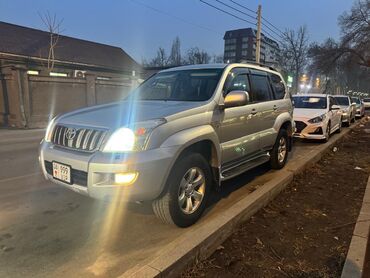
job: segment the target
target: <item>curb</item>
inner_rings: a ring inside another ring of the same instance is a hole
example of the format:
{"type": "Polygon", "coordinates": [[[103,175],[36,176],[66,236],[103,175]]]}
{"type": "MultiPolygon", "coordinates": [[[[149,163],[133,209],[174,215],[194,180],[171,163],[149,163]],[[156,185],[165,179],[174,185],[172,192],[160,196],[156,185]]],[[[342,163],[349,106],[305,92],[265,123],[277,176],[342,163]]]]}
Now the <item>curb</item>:
{"type": "Polygon", "coordinates": [[[300,173],[306,168],[320,160],[323,155],[327,151],[361,122],[361,120],[337,135],[328,142],[319,146],[304,157],[300,158],[295,164],[275,172],[276,177],[245,197],[217,216],[209,221],[200,223],[200,225],[188,230],[184,235],[170,243],[157,253],[155,258],[151,258],[144,264],[135,266],[124,273],[119,277],[178,277],[179,273],[188,265],[195,261],[204,259],[208,257],[215,251],[217,247],[229,237],[237,226],[248,219],[260,209],[264,207],[282,191],[293,180],[294,176],[300,173]]]}
{"type": "Polygon", "coordinates": [[[346,259],[342,272],[341,278],[361,278],[364,269],[365,261],[366,251],[370,230],[370,175],[369,177],[365,192],[361,209],[355,227],[346,259]]]}

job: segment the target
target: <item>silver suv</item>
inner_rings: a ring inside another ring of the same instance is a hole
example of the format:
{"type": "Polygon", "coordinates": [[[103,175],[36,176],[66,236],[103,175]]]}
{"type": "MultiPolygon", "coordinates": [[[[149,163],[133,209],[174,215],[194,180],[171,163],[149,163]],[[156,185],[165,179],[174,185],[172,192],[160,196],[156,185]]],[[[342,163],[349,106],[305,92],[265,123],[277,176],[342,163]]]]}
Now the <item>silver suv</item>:
{"type": "Polygon", "coordinates": [[[39,158],[42,170],[47,179],[78,192],[95,198],[128,201],[151,201],[155,214],[164,221],[182,227],[189,226],[198,220],[204,210],[212,188],[220,186],[222,181],[236,176],[258,165],[269,162],[274,169],[280,169],[285,165],[290,148],[294,125],[292,118],[293,109],[290,96],[280,74],[271,68],[249,64],[224,64],[220,65],[199,65],[179,67],[162,71],[148,79],[121,102],[85,108],[56,117],[48,125],[45,137],[41,144],[39,158]]]}

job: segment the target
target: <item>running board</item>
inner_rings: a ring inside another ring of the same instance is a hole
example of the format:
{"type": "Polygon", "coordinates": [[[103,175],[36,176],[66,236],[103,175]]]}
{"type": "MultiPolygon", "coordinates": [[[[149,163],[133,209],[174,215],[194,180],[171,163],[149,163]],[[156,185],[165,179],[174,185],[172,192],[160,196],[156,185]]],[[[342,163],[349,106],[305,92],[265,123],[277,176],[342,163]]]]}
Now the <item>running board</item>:
{"type": "Polygon", "coordinates": [[[222,169],[221,174],[221,181],[227,180],[232,178],[244,172],[264,163],[270,160],[270,155],[269,153],[265,153],[258,156],[245,161],[239,163],[232,167],[229,167],[225,169],[222,169]]]}

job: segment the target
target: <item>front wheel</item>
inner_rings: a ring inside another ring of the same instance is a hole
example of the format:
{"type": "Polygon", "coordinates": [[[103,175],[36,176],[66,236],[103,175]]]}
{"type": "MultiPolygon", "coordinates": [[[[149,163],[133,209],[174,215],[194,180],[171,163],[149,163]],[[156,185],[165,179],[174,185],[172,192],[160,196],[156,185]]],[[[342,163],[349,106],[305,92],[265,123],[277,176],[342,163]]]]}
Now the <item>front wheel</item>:
{"type": "Polygon", "coordinates": [[[211,171],[209,164],[201,154],[195,153],[189,153],[179,158],[172,169],[166,184],[166,190],[161,197],[153,201],[152,205],[155,215],[164,222],[170,224],[174,224],[180,227],[187,227],[195,223],[201,216],[206,206],[212,182],[213,181],[211,171]]]}
{"type": "Polygon", "coordinates": [[[343,126],[342,122],[342,118],[341,118],[338,126],[337,133],[341,133],[342,129],[342,124],[343,126]]]}
{"type": "Polygon", "coordinates": [[[331,126],[330,122],[329,122],[326,128],[325,137],[324,142],[328,142],[330,138],[331,132],[331,126]]]}
{"type": "Polygon", "coordinates": [[[284,167],[286,163],[288,155],[288,135],[286,130],[282,128],[279,132],[274,146],[270,153],[271,157],[270,158],[270,162],[271,168],[276,169],[280,169],[284,167]]]}

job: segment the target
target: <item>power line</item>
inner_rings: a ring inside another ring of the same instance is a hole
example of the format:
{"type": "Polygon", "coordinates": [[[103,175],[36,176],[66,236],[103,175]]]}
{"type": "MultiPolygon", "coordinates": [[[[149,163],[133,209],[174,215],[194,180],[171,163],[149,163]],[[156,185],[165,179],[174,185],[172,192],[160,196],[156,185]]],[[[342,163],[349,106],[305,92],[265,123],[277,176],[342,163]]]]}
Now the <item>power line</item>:
{"type": "MultiPolygon", "coordinates": [[[[275,34],[279,36],[281,35],[276,33],[276,31],[281,33],[282,34],[284,34],[284,32],[282,31],[268,20],[265,17],[261,16],[262,19],[269,25],[277,31],[272,30],[270,27],[263,23],[261,24],[263,25],[271,31],[275,33],[275,34]]],[[[231,2],[240,7],[251,12],[256,13],[256,12],[249,8],[233,0],[230,0],[231,2]]]]}
{"type": "Polygon", "coordinates": [[[219,0],[214,0],[217,2],[231,9],[247,16],[253,19],[256,19],[255,16],[253,16],[233,7],[232,6],[225,3],[219,0]]]}
{"type": "Polygon", "coordinates": [[[265,36],[270,38],[274,40],[280,44],[283,44],[281,40],[279,39],[278,39],[272,35],[272,34],[265,30],[262,30],[262,32],[264,35],[265,36]]]}
{"type": "Polygon", "coordinates": [[[177,20],[182,22],[205,30],[214,32],[220,35],[224,35],[219,32],[210,28],[188,21],[182,18],[164,11],[158,9],[148,5],[136,0],[131,0],[131,2],[142,6],[146,8],[154,11],[158,13],[163,14],[170,17],[177,19],[177,20]]]}
{"type": "Polygon", "coordinates": [[[266,21],[267,25],[268,24],[279,32],[283,34],[285,32],[282,31],[273,24],[268,20],[262,16],[262,19],[266,21]]]}
{"type": "Polygon", "coordinates": [[[227,11],[224,10],[209,3],[203,0],[201,0],[199,1],[207,5],[224,13],[229,15],[242,21],[246,22],[250,24],[254,25],[257,24],[250,21],[244,19],[227,11]]]}
{"type": "Polygon", "coordinates": [[[256,14],[256,11],[253,10],[245,6],[238,3],[238,2],[231,0],[230,1],[240,7],[253,13],[256,14]]]}
{"type": "Polygon", "coordinates": [[[278,33],[272,29],[267,25],[263,23],[263,22],[262,20],[262,25],[272,32],[273,33],[282,39],[283,39],[283,38],[282,34],[284,33],[278,34],[280,33],[278,33]]]}

